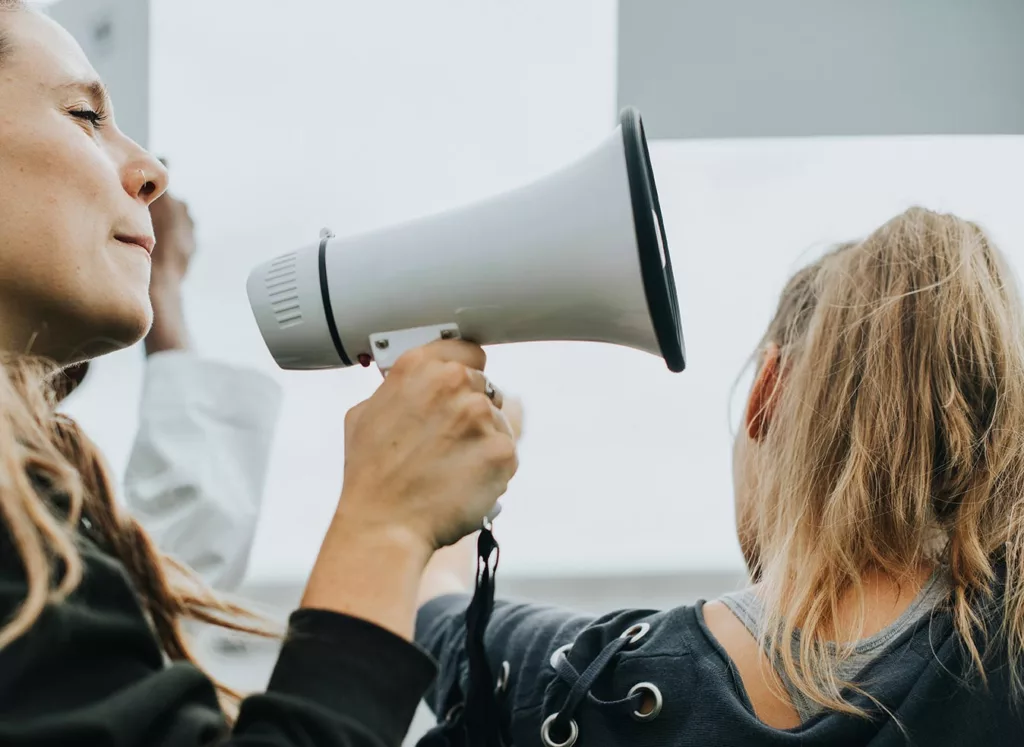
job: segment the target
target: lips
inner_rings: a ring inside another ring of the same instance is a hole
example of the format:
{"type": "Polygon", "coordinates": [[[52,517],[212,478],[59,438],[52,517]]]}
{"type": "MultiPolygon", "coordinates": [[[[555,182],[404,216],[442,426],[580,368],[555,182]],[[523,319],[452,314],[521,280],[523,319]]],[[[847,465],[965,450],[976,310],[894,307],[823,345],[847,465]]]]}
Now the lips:
{"type": "Polygon", "coordinates": [[[140,247],[145,250],[148,254],[152,254],[156,242],[154,238],[150,236],[140,235],[136,236],[130,235],[119,234],[114,236],[115,240],[122,243],[135,245],[140,247]]]}

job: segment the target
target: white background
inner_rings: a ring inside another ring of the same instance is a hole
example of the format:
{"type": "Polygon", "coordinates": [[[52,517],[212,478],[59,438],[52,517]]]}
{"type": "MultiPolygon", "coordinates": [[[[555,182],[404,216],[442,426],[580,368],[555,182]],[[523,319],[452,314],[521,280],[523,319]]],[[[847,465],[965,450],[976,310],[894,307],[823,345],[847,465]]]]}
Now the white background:
{"type": "MultiPolygon", "coordinates": [[[[243,290],[247,272],[258,260],[309,242],[324,224],[347,234],[473,200],[532,179],[582,154],[615,125],[616,6],[614,0],[451,0],[354,3],[254,0],[154,0],[152,145],[171,160],[173,190],[191,202],[201,246],[187,289],[188,315],[199,350],[214,358],[262,368],[278,377],[287,394],[250,573],[257,579],[301,579],[312,562],[341,485],[344,410],[371,393],[379,378],[374,370],[286,374],[275,369],[252,321],[243,290]]],[[[739,568],[741,560],[732,531],[729,404],[732,383],[760,335],[788,273],[827,244],[863,234],[911,204],[953,210],[986,224],[1018,266],[1024,259],[1024,213],[1020,206],[1024,137],[653,143],[652,151],[677,277],[691,368],[673,376],[657,358],[597,345],[525,345],[491,350],[491,374],[502,387],[525,397],[528,418],[521,471],[506,499],[500,526],[504,573],[592,573],[739,568]]],[[[138,349],[101,360],[70,407],[104,448],[116,469],[123,468],[133,433],[142,366],[138,349]]]]}

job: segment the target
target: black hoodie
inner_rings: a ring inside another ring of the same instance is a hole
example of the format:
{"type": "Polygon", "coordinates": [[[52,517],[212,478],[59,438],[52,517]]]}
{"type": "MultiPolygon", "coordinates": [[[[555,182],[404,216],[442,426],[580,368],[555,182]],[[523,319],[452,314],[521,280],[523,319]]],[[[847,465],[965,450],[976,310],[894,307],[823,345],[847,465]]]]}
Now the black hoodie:
{"type": "MultiPolygon", "coordinates": [[[[84,579],[68,600],[49,606],[26,634],[0,650],[0,745],[6,747],[195,747],[201,745],[279,747],[399,747],[420,700],[436,671],[433,662],[412,644],[368,622],[326,611],[302,610],[295,612],[267,691],[244,699],[236,725],[229,730],[210,679],[189,663],[166,664],[124,568],[87,539],[81,539],[84,579]]],[[[6,531],[0,523],[0,627],[11,620],[27,594],[24,569],[6,531]]]]}
{"type": "MultiPolygon", "coordinates": [[[[998,615],[993,615],[993,641],[987,652],[987,688],[971,670],[947,613],[937,613],[904,632],[863,674],[863,684],[892,714],[885,713],[863,698],[853,700],[874,715],[867,719],[825,712],[789,731],[770,728],[757,719],[734,665],[703,622],[703,603],[660,612],[628,610],[593,619],[553,608],[498,602],[487,629],[486,646],[515,747],[570,744],[575,733],[577,747],[704,747],[717,746],[782,747],[1011,746],[1024,745],[1023,712],[1011,702],[1006,652],[997,642],[998,615]],[[638,718],[637,711],[644,696],[657,705],[654,688],[660,696],[660,707],[652,717],[638,718]],[[547,744],[542,737],[547,722],[547,744]]],[[[459,703],[466,686],[463,613],[468,598],[450,595],[430,602],[420,611],[416,638],[441,663],[438,685],[428,697],[435,713],[445,714],[459,703]]]]}

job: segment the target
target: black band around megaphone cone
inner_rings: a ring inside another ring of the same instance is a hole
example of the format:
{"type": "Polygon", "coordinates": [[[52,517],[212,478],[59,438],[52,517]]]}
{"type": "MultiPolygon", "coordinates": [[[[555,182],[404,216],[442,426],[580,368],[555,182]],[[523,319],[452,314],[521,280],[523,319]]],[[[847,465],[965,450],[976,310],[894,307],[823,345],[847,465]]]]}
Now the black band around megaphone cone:
{"type": "Polygon", "coordinates": [[[641,116],[634,107],[626,107],[620,116],[632,203],[635,229],[642,277],[649,311],[660,350],[669,369],[675,373],[685,369],[685,351],[676,288],[669,249],[664,229],[661,209],[641,116]],[[664,252],[663,266],[660,245],[664,252]]]}
{"type": "Polygon", "coordinates": [[[351,367],[352,363],[345,350],[338,331],[330,298],[326,261],[326,248],[331,236],[323,236],[319,246],[319,277],[324,311],[331,339],[344,366],[351,367]]]}

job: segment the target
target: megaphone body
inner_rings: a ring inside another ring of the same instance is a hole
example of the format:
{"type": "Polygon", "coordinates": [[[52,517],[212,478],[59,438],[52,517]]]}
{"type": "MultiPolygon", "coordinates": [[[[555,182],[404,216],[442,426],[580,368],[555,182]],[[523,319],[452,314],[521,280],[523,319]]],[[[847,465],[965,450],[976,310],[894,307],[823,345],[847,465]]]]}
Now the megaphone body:
{"type": "Polygon", "coordinates": [[[484,345],[526,341],[596,341],[626,346],[661,356],[672,371],[684,370],[685,356],[672,267],[642,123],[636,110],[626,109],[616,130],[588,155],[540,181],[472,205],[354,237],[340,238],[323,231],[319,241],[259,265],[249,276],[247,291],[257,323],[275,361],[284,369],[338,368],[373,361],[385,372],[403,352],[436,339],[458,337],[484,345]]]}

